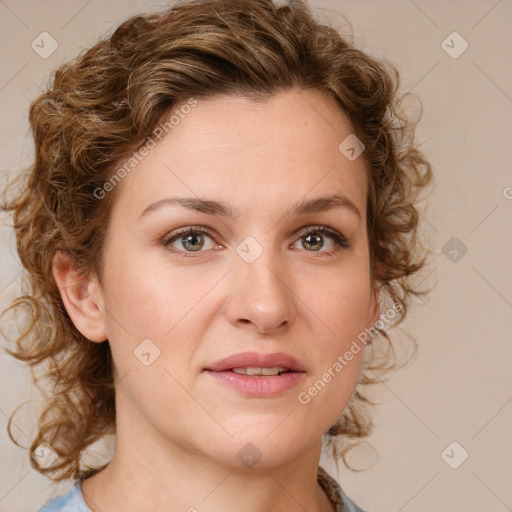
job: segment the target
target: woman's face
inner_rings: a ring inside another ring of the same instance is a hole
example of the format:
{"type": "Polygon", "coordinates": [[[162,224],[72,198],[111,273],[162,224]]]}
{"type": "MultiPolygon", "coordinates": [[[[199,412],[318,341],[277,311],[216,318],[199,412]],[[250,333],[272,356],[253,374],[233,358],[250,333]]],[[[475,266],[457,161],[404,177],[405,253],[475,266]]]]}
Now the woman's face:
{"type": "Polygon", "coordinates": [[[128,418],[135,436],[149,436],[230,465],[246,463],[245,455],[260,458],[260,466],[270,466],[289,460],[317,443],[342,412],[352,394],[359,374],[363,351],[359,351],[340,369],[338,363],[360,333],[377,320],[379,312],[371,286],[366,221],[367,178],[363,158],[349,159],[338,147],[353,131],[345,115],[326,96],[317,92],[285,92],[262,104],[231,96],[199,101],[121,182],[105,243],[103,284],[99,293],[105,309],[105,327],[115,363],[118,429],[128,425],[118,418],[128,418]],[[243,375],[229,368],[293,367],[292,357],[302,370],[273,376],[243,375]],[[238,360],[226,362],[224,372],[216,363],[230,356],[249,352],[238,360]],[[337,237],[347,240],[347,247],[337,245],[337,237]],[[319,201],[336,195],[345,199],[319,201]],[[191,227],[192,233],[177,233],[181,229],[191,227]],[[257,359],[278,353],[277,359],[257,359]]]}

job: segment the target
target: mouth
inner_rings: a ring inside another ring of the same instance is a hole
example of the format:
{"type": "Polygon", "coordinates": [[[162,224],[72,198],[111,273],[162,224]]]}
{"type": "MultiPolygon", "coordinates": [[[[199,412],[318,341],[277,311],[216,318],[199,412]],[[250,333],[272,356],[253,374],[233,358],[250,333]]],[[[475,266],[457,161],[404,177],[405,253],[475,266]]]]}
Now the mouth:
{"type": "Polygon", "coordinates": [[[252,352],[233,355],[223,359],[205,368],[204,372],[208,374],[221,384],[243,395],[251,397],[269,397],[283,394],[296,386],[306,373],[303,366],[294,358],[286,354],[281,353],[271,354],[260,354],[252,352]]]}

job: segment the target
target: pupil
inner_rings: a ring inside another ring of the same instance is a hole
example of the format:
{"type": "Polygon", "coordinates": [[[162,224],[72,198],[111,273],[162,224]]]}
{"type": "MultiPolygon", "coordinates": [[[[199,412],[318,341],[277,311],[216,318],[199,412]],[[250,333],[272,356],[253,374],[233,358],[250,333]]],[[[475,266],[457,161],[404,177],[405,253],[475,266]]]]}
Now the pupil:
{"type": "Polygon", "coordinates": [[[323,246],[323,241],[321,236],[320,235],[316,235],[310,234],[306,236],[305,240],[307,244],[311,244],[311,243],[315,244],[316,243],[320,245],[316,248],[319,249],[323,246]],[[312,240],[312,242],[309,241],[312,240]]]}
{"type": "Polygon", "coordinates": [[[201,238],[203,237],[200,235],[190,234],[183,238],[184,242],[183,243],[184,247],[193,251],[200,250],[202,246],[202,242],[199,246],[194,247],[194,239],[196,243],[201,238]]]}

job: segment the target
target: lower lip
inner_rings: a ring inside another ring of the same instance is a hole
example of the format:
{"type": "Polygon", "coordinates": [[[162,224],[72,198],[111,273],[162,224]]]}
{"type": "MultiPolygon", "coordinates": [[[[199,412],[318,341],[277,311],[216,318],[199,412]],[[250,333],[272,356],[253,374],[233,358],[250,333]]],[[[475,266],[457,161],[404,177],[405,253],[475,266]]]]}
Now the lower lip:
{"type": "Polygon", "coordinates": [[[216,379],[222,384],[235,390],[244,395],[254,397],[269,397],[278,395],[294,388],[304,376],[304,372],[289,372],[274,376],[252,376],[240,374],[230,371],[224,371],[218,372],[207,370],[206,372],[216,379]]]}

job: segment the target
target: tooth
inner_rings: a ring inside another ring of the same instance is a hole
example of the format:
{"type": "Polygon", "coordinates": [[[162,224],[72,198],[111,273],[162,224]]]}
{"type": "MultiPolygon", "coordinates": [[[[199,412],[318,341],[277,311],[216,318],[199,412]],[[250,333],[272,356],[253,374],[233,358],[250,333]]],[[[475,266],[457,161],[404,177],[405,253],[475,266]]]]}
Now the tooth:
{"type": "Polygon", "coordinates": [[[263,368],[261,369],[261,373],[264,375],[276,375],[279,373],[284,371],[286,369],[279,367],[275,367],[271,368],[263,368]]]}
{"type": "Polygon", "coordinates": [[[259,375],[261,375],[262,370],[261,368],[253,367],[247,367],[246,370],[246,374],[250,376],[259,375]]]}
{"type": "Polygon", "coordinates": [[[277,375],[281,373],[286,371],[286,368],[280,367],[265,368],[251,367],[247,367],[245,368],[233,368],[232,370],[234,373],[252,376],[258,376],[262,375],[269,376],[277,375]]]}

